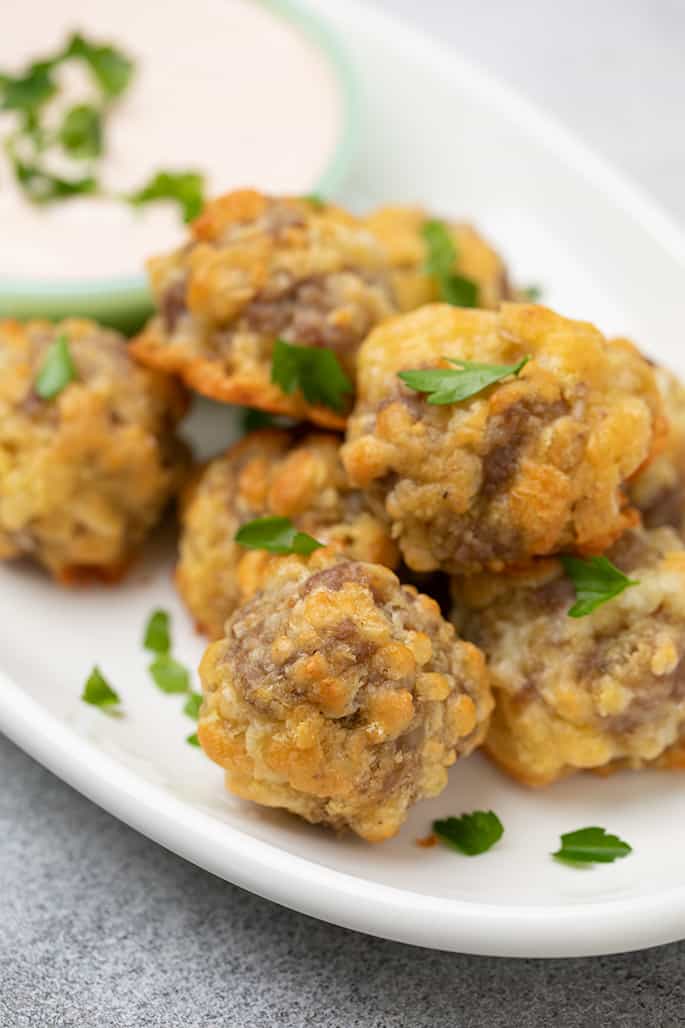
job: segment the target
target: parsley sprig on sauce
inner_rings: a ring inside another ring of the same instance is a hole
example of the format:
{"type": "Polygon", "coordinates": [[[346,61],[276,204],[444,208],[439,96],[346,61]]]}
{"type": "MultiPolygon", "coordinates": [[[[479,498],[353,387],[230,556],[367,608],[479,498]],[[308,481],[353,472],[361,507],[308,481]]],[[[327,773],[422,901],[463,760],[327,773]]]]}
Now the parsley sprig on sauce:
{"type": "MultiPolygon", "coordinates": [[[[36,204],[48,204],[80,195],[107,195],[99,180],[99,163],[105,153],[107,124],[117,101],[129,88],[136,73],[133,60],[116,47],[96,42],[76,33],[52,56],[32,62],[18,74],[0,73],[0,110],[14,114],[14,125],[4,141],[4,149],[15,179],[29,201],[36,204]],[[69,62],[79,62],[87,68],[94,90],[60,114],[57,127],[49,106],[61,100],[58,68],[69,62]]],[[[159,201],[171,201],[177,204],[184,220],[189,221],[200,213],[203,205],[204,179],[196,171],[160,171],[137,190],[121,198],[136,206],[159,201]]]]}
{"type": "Polygon", "coordinates": [[[235,535],[235,540],[244,547],[251,549],[258,549],[279,555],[297,554],[308,555],[324,545],[308,534],[298,531],[288,517],[268,516],[252,520],[244,524],[235,535]]]}
{"type": "Polygon", "coordinates": [[[289,396],[300,389],[307,403],[324,405],[338,412],[343,410],[345,405],[345,395],[353,390],[352,383],[341,367],[334,353],[328,349],[301,346],[277,339],[274,345],[272,358],[271,381],[289,396]]]}
{"type": "Polygon", "coordinates": [[[458,251],[453,237],[445,223],[439,220],[429,220],[423,223],[421,231],[426,247],[426,256],[423,270],[437,281],[440,299],[449,304],[462,307],[477,307],[479,299],[478,285],[472,280],[456,273],[454,269],[458,259],[458,251]]]}
{"type": "Polygon", "coordinates": [[[603,556],[595,556],[588,559],[583,559],[568,555],[561,555],[560,560],[566,574],[573,583],[576,594],[576,601],[568,612],[568,616],[575,618],[585,617],[602,605],[617,596],[629,587],[639,585],[639,581],[630,579],[603,556]]]}
{"type": "Polygon", "coordinates": [[[485,364],[449,358],[443,358],[456,367],[419,370],[407,370],[398,373],[398,377],[410,388],[418,392],[428,394],[428,403],[435,405],[453,404],[478,394],[490,386],[510,376],[517,376],[531,358],[526,356],[515,364],[509,365],[485,364]]]}

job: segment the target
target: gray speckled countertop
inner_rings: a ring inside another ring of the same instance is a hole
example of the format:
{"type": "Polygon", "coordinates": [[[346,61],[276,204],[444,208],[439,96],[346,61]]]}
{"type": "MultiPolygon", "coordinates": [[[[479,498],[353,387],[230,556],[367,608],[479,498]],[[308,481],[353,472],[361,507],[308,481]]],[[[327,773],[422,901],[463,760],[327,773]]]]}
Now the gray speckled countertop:
{"type": "MultiPolygon", "coordinates": [[[[0,1027],[5,1028],[100,1028],[203,1028],[268,1026],[340,1028],[516,1028],[520,1026],[673,1028],[685,1024],[685,943],[631,955],[568,961],[518,961],[443,954],[368,938],[297,915],[222,882],[162,850],[95,807],[0,737],[0,1027]]],[[[554,110],[593,145],[647,186],[670,211],[685,221],[685,146],[682,133],[682,105],[685,94],[685,3],[681,0],[595,0],[593,4],[567,0],[484,0],[479,4],[448,0],[376,0],[379,5],[426,26],[554,110]]]]}

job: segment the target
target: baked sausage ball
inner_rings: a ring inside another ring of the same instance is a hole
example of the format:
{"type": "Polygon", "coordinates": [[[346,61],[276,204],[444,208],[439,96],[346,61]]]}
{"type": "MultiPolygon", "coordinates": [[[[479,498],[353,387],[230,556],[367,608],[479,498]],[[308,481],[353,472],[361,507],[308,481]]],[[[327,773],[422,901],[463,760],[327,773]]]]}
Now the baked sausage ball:
{"type": "Polygon", "coordinates": [[[188,461],[186,450],[173,433],[186,407],[186,396],[177,383],[162,374],[143,369],[129,357],[124,337],[86,320],[69,319],[57,325],[37,320],[23,325],[13,321],[0,322],[0,558],[30,556],[45,566],[56,578],[66,583],[85,578],[117,579],[181,482],[188,461]],[[51,399],[40,399],[35,384],[52,343],[62,337],[66,338],[76,377],[51,399]]]}
{"type": "Polygon", "coordinates": [[[651,367],[628,342],[608,342],[591,324],[568,320],[541,306],[505,304],[498,313],[435,305],[395,318],[373,331],[359,353],[357,403],[349,422],[343,459],[352,483],[368,491],[371,504],[390,522],[407,565],[417,571],[443,570],[467,574],[486,567],[492,570],[564,549],[601,552],[637,519],[626,505],[621,487],[649,457],[664,421],[651,367]],[[459,402],[436,406],[397,378],[401,370],[452,367],[446,358],[510,366],[526,356],[530,358],[517,377],[511,376],[459,402]]]}
{"type": "Polygon", "coordinates": [[[205,695],[197,732],[205,752],[226,770],[226,786],[237,795],[265,805],[288,809],[309,821],[325,823],[337,829],[349,828],[369,841],[383,841],[397,832],[415,800],[438,794],[446,785],[448,767],[482,742],[492,704],[484,658],[478,649],[457,639],[452,626],[442,618],[434,601],[401,583],[391,571],[378,565],[337,559],[321,549],[306,564],[294,557],[280,561],[266,588],[238,610],[226,625],[226,637],[209,646],[199,669],[205,695]]]}
{"type": "Polygon", "coordinates": [[[308,406],[300,392],[288,395],[270,381],[273,345],[277,337],[298,345],[330,348],[353,380],[358,346],[372,327],[396,310],[383,250],[362,223],[337,207],[303,199],[270,197],[244,189],[215,199],[192,225],[189,243],[171,254],[152,259],[147,266],[158,312],[132,346],[135,356],[145,364],[179,374],[193,389],[215,399],[309,419],[328,427],[341,427],[345,419],[327,406],[308,406]]]}
{"type": "Polygon", "coordinates": [[[180,555],[176,578],[179,590],[199,627],[213,639],[222,636],[225,622],[239,604],[258,590],[268,574],[275,558],[264,550],[248,550],[235,541],[235,534],[242,524],[258,517],[277,516],[290,517],[298,529],[345,552],[351,558],[395,566],[399,556],[385,524],[367,510],[362,494],[349,485],[339,456],[340,440],[334,434],[262,429],[243,438],[224,455],[209,462],[189,488],[183,504],[180,555]]]}
{"type": "MultiPolygon", "coordinates": [[[[424,268],[428,249],[421,229],[433,217],[420,207],[386,206],[374,211],[366,220],[366,225],[384,247],[386,258],[392,270],[392,282],[400,310],[406,312],[440,299],[438,282],[424,268]]],[[[502,301],[513,298],[504,262],[484,238],[469,224],[445,221],[457,255],[453,271],[470,280],[477,288],[477,306],[481,308],[497,308],[502,301]]]]}
{"type": "Polygon", "coordinates": [[[630,482],[629,497],[640,511],[647,527],[671,526],[685,539],[685,388],[675,375],[664,368],[655,368],[655,375],[663,401],[668,427],[664,448],[647,467],[630,482]]]}
{"type": "Polygon", "coordinates": [[[665,766],[685,766],[678,744],[685,725],[685,548],[672,529],[631,530],[607,553],[611,561],[638,583],[582,618],[567,616],[576,594],[557,560],[543,560],[531,570],[505,575],[482,575],[455,581],[455,621],[462,633],[483,648],[488,660],[495,699],[495,710],[485,748],[506,771],[528,785],[545,785],[580,769],[607,768],[616,762],[633,767],[656,763],[665,766]]]}

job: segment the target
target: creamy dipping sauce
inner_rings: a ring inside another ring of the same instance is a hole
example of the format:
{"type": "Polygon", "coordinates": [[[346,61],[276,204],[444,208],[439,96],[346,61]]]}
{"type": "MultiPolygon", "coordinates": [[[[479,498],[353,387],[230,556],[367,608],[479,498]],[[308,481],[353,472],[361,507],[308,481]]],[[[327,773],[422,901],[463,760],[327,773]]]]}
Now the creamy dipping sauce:
{"type": "MultiPolygon", "coordinates": [[[[159,170],[198,170],[205,174],[207,196],[248,184],[272,192],[300,194],[312,191],[333,157],[342,133],[344,101],[337,74],[328,56],[297,27],[254,0],[166,0],[162,3],[146,3],[142,0],[44,0],[37,7],[22,0],[5,0],[0,47],[0,71],[20,72],[29,62],[57,52],[74,30],[100,43],[114,43],[135,61],[135,78],[108,120],[99,178],[107,188],[122,194],[137,189],[159,170]]],[[[77,197],[41,207],[31,205],[16,185],[4,154],[0,158],[0,278],[68,281],[140,274],[146,257],[177,245],[185,232],[176,206],[167,202],[135,209],[117,200],[77,197]]],[[[57,77],[66,94],[83,95],[84,78],[78,68],[64,66],[57,77]]],[[[0,138],[4,138],[15,123],[10,114],[0,114],[0,138]]]]}

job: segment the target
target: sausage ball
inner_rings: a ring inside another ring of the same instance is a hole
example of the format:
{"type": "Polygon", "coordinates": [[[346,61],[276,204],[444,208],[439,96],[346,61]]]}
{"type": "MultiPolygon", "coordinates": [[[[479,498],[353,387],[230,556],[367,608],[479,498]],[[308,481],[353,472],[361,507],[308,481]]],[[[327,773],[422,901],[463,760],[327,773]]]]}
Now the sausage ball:
{"type": "Polygon", "coordinates": [[[0,323],[0,558],[28,556],[43,564],[55,578],[65,583],[93,577],[106,580],[118,578],[180,484],[188,462],[186,450],[173,433],[186,408],[186,396],[176,382],[159,373],[143,369],[129,357],[124,337],[86,320],[69,319],[57,325],[35,320],[24,325],[9,320],[0,323]],[[35,387],[51,344],[61,337],[66,339],[75,377],[50,399],[42,399],[35,387]]]}
{"type": "Polygon", "coordinates": [[[668,525],[676,530],[681,537],[685,538],[685,388],[676,376],[665,368],[655,368],[655,375],[663,401],[668,427],[664,448],[647,467],[632,480],[629,491],[630,499],[640,511],[646,526],[652,528],[668,525]]]}
{"type": "Polygon", "coordinates": [[[660,402],[651,367],[628,342],[609,342],[590,324],[568,320],[541,306],[505,304],[498,313],[435,305],[395,318],[373,332],[360,351],[357,404],[350,419],[343,459],[352,483],[368,491],[371,504],[391,525],[407,565],[415,571],[441,570],[462,573],[499,569],[563,549],[600,553],[637,519],[634,511],[627,507],[622,486],[649,458],[663,425],[660,402]],[[402,370],[444,368],[456,373],[448,358],[508,367],[529,357],[518,377],[510,376],[458,402],[435,406],[397,377],[402,370]]]}
{"type": "Polygon", "coordinates": [[[300,391],[288,396],[270,381],[273,345],[277,337],[302,346],[330,348],[353,381],[358,347],[371,328],[396,310],[383,250],[360,221],[337,207],[306,199],[268,197],[248,189],[227,194],[208,204],[201,216],[192,224],[190,241],[178,251],[150,260],[148,270],[158,312],[132,346],[135,356],[145,364],[179,374],[194,389],[217,400],[307,418],[327,427],[342,427],[344,418],[329,407],[308,405],[300,391]]]}
{"type": "Polygon", "coordinates": [[[220,457],[209,462],[189,488],[183,504],[180,555],[176,578],[179,589],[199,628],[214,639],[222,636],[225,622],[237,606],[261,587],[276,558],[264,550],[248,550],[235,541],[235,534],[242,524],[259,517],[280,516],[291,518],[297,529],[344,552],[351,558],[395,566],[399,556],[385,524],[367,510],[362,494],[350,486],[339,458],[340,439],[332,434],[296,431],[262,430],[249,434],[220,457]]]}
{"type": "Polygon", "coordinates": [[[227,788],[237,795],[268,806],[285,808],[312,822],[320,822],[337,829],[349,828],[368,841],[383,841],[397,832],[414,801],[439,794],[447,782],[447,768],[482,742],[492,705],[484,659],[477,647],[459,640],[433,600],[400,583],[391,571],[378,565],[340,559],[321,549],[307,563],[291,557],[278,562],[267,588],[237,610],[227,624],[225,637],[209,646],[199,669],[205,695],[197,733],[207,755],[225,769],[227,788]]]}
{"type": "Polygon", "coordinates": [[[633,767],[657,763],[661,766],[685,766],[679,742],[685,727],[685,548],[671,528],[629,531],[607,554],[611,561],[637,583],[582,618],[567,615],[575,599],[574,588],[556,559],[543,560],[530,570],[504,575],[485,574],[455,581],[455,621],[464,635],[482,647],[488,659],[495,699],[495,710],[485,748],[508,773],[527,785],[545,785],[581,769],[606,769],[616,764],[633,767]]]}
{"type": "MultiPolygon", "coordinates": [[[[422,227],[434,217],[419,207],[388,206],[377,209],[364,222],[384,248],[388,262],[392,270],[392,281],[400,311],[407,312],[440,299],[438,282],[424,269],[427,253],[426,243],[422,234],[422,227]]],[[[445,222],[455,249],[456,257],[453,271],[473,282],[477,290],[477,306],[481,308],[497,308],[502,301],[513,298],[504,262],[484,238],[470,225],[457,222],[445,222]]]]}

